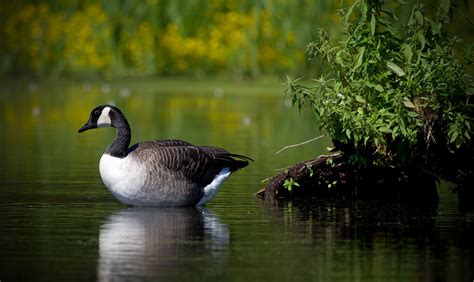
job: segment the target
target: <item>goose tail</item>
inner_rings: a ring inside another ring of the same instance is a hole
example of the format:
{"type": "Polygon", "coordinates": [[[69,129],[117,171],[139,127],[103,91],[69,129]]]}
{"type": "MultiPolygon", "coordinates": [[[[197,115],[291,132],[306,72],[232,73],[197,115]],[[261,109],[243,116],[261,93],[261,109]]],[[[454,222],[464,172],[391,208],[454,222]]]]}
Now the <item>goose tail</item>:
{"type": "Polygon", "coordinates": [[[254,161],[254,160],[248,157],[241,155],[229,153],[221,153],[215,155],[216,159],[217,159],[225,163],[229,168],[232,173],[247,166],[249,163],[249,161],[254,161]]]}

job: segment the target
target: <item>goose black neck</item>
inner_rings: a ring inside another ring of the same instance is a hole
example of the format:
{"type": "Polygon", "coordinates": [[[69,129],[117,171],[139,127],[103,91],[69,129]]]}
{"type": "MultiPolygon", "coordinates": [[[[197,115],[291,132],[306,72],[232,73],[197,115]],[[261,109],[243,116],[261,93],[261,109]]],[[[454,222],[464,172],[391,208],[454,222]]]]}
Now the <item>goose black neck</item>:
{"type": "Polygon", "coordinates": [[[106,153],[112,156],[122,158],[126,157],[128,153],[128,149],[131,139],[131,130],[127,121],[124,117],[118,122],[117,122],[112,126],[116,128],[116,136],[112,144],[107,148],[106,153]]]}

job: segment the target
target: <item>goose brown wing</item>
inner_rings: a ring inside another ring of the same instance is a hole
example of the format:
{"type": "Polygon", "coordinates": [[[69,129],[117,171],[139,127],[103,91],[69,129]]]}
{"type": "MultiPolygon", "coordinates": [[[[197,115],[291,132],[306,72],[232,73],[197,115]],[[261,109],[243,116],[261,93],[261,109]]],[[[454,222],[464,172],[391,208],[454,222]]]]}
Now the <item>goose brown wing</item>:
{"type": "Polygon", "coordinates": [[[170,146],[194,146],[190,143],[182,140],[172,139],[162,139],[160,140],[148,141],[144,143],[150,143],[150,145],[155,146],[163,146],[161,147],[170,146]]]}
{"type": "Polygon", "coordinates": [[[245,159],[245,157],[231,154],[223,149],[212,147],[201,147],[190,145],[186,145],[186,141],[172,140],[172,142],[177,142],[176,146],[169,143],[163,143],[161,139],[160,141],[141,142],[133,152],[134,157],[139,159],[154,170],[161,170],[165,169],[175,175],[179,175],[185,180],[198,184],[202,187],[212,182],[214,178],[223,168],[228,167],[232,172],[249,164],[245,159]]]}
{"type": "Polygon", "coordinates": [[[154,148],[181,146],[194,146],[190,143],[185,141],[173,139],[160,139],[162,140],[147,141],[136,144],[132,146],[128,149],[128,153],[130,153],[134,151],[140,146],[141,151],[142,150],[147,150],[149,149],[154,150],[154,148]]]}

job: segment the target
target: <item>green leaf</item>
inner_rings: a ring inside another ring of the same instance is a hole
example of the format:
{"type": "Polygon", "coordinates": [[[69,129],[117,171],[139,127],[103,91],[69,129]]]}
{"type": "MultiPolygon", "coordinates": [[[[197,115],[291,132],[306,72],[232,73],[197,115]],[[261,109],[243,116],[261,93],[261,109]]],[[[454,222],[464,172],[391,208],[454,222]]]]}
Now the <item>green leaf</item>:
{"type": "Polygon", "coordinates": [[[345,67],[345,65],[342,58],[341,59],[340,52],[338,52],[335,57],[336,63],[343,67],[345,67]]]}
{"type": "Polygon", "coordinates": [[[294,186],[298,186],[299,188],[300,184],[296,182],[293,178],[289,177],[291,178],[285,180],[283,184],[283,187],[287,189],[290,193],[292,191],[293,187],[294,186]]]}
{"type": "Polygon", "coordinates": [[[354,132],[353,136],[354,136],[355,143],[358,143],[359,139],[360,141],[360,136],[356,133],[358,132],[354,132]]]}
{"type": "Polygon", "coordinates": [[[376,21],[375,16],[376,15],[372,14],[370,22],[371,31],[371,35],[374,36],[376,28],[376,21]]]}
{"type": "Polygon", "coordinates": [[[420,10],[416,10],[414,14],[415,18],[417,22],[420,26],[423,26],[423,23],[424,17],[421,11],[420,10]]]}
{"type": "Polygon", "coordinates": [[[365,47],[361,47],[359,50],[359,52],[357,56],[357,60],[356,64],[353,68],[352,71],[354,71],[359,68],[362,64],[365,50],[365,47]]]}
{"type": "Polygon", "coordinates": [[[366,101],[362,96],[358,95],[357,94],[355,98],[357,102],[362,103],[366,103],[366,101]]]}
{"type": "Polygon", "coordinates": [[[425,36],[422,30],[421,30],[416,33],[416,37],[420,43],[421,45],[421,49],[424,49],[425,45],[425,36]]]}
{"type": "MultiPolygon", "coordinates": [[[[368,10],[368,7],[366,2],[364,1],[360,1],[360,6],[361,16],[365,21],[366,19],[367,14],[368,10]]],[[[356,3],[359,1],[355,1],[356,3]]]]}
{"type": "Polygon", "coordinates": [[[348,129],[345,130],[346,136],[349,138],[347,139],[351,139],[351,131],[348,129]]]}
{"type": "Polygon", "coordinates": [[[369,136],[365,136],[367,137],[364,137],[364,145],[367,145],[368,139],[369,141],[369,136]]]}
{"type": "Polygon", "coordinates": [[[386,64],[388,68],[398,76],[401,77],[405,75],[406,74],[404,70],[394,63],[388,60],[386,64]]]}
{"type": "Polygon", "coordinates": [[[348,22],[350,17],[352,13],[354,8],[358,2],[356,0],[354,3],[347,11],[344,15],[344,21],[347,22],[348,22]]]}
{"type": "Polygon", "coordinates": [[[470,141],[471,139],[471,137],[468,131],[465,131],[464,134],[464,138],[465,136],[466,140],[470,141]]]}
{"type": "Polygon", "coordinates": [[[452,143],[456,140],[459,135],[459,132],[457,131],[452,131],[452,132],[449,142],[452,143]]]}
{"type": "Polygon", "coordinates": [[[411,101],[407,98],[406,97],[403,101],[404,105],[408,108],[413,108],[411,109],[415,108],[415,105],[411,102],[413,101],[411,101]]]}
{"type": "Polygon", "coordinates": [[[413,55],[413,52],[411,46],[409,44],[405,44],[403,48],[404,55],[407,62],[410,63],[412,59],[413,55]]]}
{"type": "Polygon", "coordinates": [[[418,113],[414,112],[415,111],[410,111],[409,113],[408,111],[408,116],[414,118],[415,118],[419,116],[418,113]]]}
{"type": "Polygon", "coordinates": [[[374,89],[375,87],[375,91],[376,90],[379,92],[383,92],[384,90],[384,89],[380,84],[376,84],[378,85],[375,85],[374,89]]]}
{"type": "Polygon", "coordinates": [[[407,134],[407,133],[406,129],[404,125],[403,124],[400,128],[401,131],[403,136],[406,136],[407,134]]]}
{"type": "Polygon", "coordinates": [[[392,139],[395,139],[397,136],[398,130],[399,132],[399,128],[400,127],[396,126],[392,129],[392,139]]]}
{"type": "Polygon", "coordinates": [[[439,22],[430,21],[430,25],[433,33],[435,35],[439,35],[441,34],[442,24],[439,22]]]}

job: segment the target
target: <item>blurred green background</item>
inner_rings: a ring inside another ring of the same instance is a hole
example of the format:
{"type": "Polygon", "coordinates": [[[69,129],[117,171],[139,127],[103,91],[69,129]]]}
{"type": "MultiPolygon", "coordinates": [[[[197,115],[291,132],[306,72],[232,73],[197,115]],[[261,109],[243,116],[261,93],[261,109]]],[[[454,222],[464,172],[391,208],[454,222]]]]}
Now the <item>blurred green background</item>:
{"type": "MultiPolygon", "coordinates": [[[[290,75],[303,76],[314,72],[318,64],[310,64],[305,58],[305,46],[315,38],[319,28],[327,28],[332,33],[338,33],[339,21],[338,9],[351,5],[353,1],[312,1],[308,0],[290,1],[277,0],[243,1],[230,0],[194,1],[149,0],[145,1],[124,0],[118,1],[62,0],[40,1],[31,0],[27,1],[1,1],[0,6],[0,75],[34,75],[41,76],[96,75],[113,76],[134,75],[225,76],[235,78],[290,75]]],[[[453,16],[458,19],[452,29],[469,42],[473,36],[473,25],[459,13],[453,16]]],[[[401,5],[396,1],[387,1],[387,9],[396,9],[403,25],[411,11],[411,5],[401,5]]],[[[473,4],[469,8],[461,1],[461,8],[470,19],[474,13],[473,4]]],[[[435,11],[437,1],[424,1],[428,3],[426,9],[435,11]]]]}
{"type": "Polygon", "coordinates": [[[109,75],[207,75],[224,74],[238,77],[304,70],[304,47],[311,39],[321,22],[334,24],[338,21],[336,1],[165,1],[159,0],[137,1],[73,1],[58,0],[54,1],[3,1],[0,5],[0,52],[0,73],[29,73],[46,75],[97,73],[109,75]]]}

